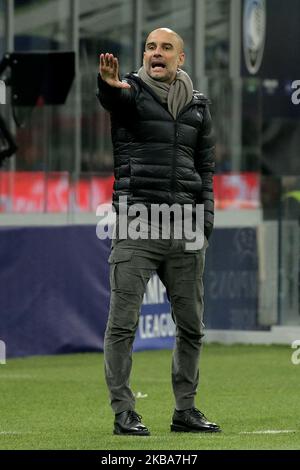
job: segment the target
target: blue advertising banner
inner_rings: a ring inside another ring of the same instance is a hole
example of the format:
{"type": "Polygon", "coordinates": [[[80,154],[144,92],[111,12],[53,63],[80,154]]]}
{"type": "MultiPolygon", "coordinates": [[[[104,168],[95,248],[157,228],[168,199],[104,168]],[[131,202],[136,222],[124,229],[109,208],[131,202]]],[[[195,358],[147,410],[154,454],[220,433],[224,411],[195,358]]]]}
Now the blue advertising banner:
{"type": "Polygon", "coordinates": [[[107,262],[110,246],[109,240],[100,241],[96,236],[94,226],[69,226],[65,227],[35,227],[0,229],[0,340],[5,341],[7,357],[102,350],[103,346],[103,335],[105,327],[109,302],[108,275],[108,266],[107,262]]]}
{"type": "MultiPolygon", "coordinates": [[[[110,240],[98,240],[94,226],[67,226],[69,227],[12,228],[0,229],[0,340],[5,342],[7,357],[78,352],[103,350],[103,341],[109,306],[109,266],[107,262],[110,250],[110,240]]],[[[228,329],[257,329],[257,260],[256,229],[216,229],[210,241],[210,247],[207,251],[205,278],[205,323],[207,328],[228,329]]],[[[141,316],[134,346],[135,350],[173,348],[175,329],[165,288],[155,274],[148,284],[141,310],[141,316]]]]}
{"type": "Polygon", "coordinates": [[[227,228],[214,230],[207,254],[204,280],[205,290],[205,317],[204,321],[206,328],[219,329],[252,330],[261,329],[257,322],[258,296],[258,267],[257,234],[255,228],[227,228]]]}

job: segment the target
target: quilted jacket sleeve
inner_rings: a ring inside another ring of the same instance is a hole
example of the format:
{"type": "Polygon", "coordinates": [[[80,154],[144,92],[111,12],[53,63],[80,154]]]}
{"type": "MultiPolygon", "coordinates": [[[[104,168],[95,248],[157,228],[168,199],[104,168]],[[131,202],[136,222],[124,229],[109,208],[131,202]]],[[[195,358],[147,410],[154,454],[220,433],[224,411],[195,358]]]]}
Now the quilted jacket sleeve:
{"type": "Polygon", "coordinates": [[[208,239],[213,229],[214,221],[214,204],[213,181],[213,176],[215,168],[215,138],[212,126],[212,121],[208,105],[206,103],[203,113],[203,124],[199,132],[197,148],[195,158],[195,166],[202,179],[202,190],[196,203],[204,204],[204,229],[205,235],[208,239]]]}

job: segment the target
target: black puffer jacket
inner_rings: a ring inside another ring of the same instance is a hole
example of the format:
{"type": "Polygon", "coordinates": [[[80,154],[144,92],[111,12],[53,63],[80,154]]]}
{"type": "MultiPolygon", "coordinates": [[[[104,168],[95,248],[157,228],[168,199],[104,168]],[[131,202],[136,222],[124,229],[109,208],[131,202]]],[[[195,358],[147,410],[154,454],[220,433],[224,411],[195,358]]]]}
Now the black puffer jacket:
{"type": "Polygon", "coordinates": [[[205,210],[205,235],[209,237],[213,224],[214,213],[213,184],[212,179],[214,168],[214,140],[208,104],[208,100],[200,93],[194,92],[192,101],[183,108],[175,120],[150,87],[145,84],[137,75],[132,73],[126,76],[127,82],[131,85],[131,89],[120,89],[111,87],[98,76],[98,97],[101,103],[111,114],[112,137],[114,152],[114,158],[115,178],[113,200],[114,205],[118,211],[118,200],[121,195],[127,196],[128,204],[141,203],[148,205],[152,203],[161,204],[190,204],[203,203],[205,210]]]}

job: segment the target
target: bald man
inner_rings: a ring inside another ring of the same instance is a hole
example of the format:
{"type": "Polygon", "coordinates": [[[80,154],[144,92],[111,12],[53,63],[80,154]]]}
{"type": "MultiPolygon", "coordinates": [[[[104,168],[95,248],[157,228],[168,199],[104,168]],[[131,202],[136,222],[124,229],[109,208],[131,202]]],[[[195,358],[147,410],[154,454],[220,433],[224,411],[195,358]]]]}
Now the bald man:
{"type": "Polygon", "coordinates": [[[194,91],[192,82],[188,74],[182,70],[185,58],[183,40],[177,33],[167,28],[160,28],[151,32],[146,39],[143,64],[137,73],[130,73],[121,81],[119,74],[118,59],[109,53],[101,54],[98,79],[98,96],[101,104],[110,112],[114,153],[114,183],[113,202],[116,212],[116,237],[112,242],[111,253],[109,258],[111,293],[109,313],[104,342],[105,374],[112,408],[115,414],[114,434],[146,436],[150,435],[149,429],[141,422],[141,417],[135,410],[135,399],[129,384],[132,361],[132,346],[138,324],[140,309],[147,283],[155,271],[165,286],[172,309],[172,317],[176,325],[176,338],[172,361],[172,382],[175,404],[171,425],[172,432],[219,432],[221,427],[211,422],[194,406],[199,378],[199,362],[203,333],[203,276],[205,253],[213,226],[214,209],[212,177],[214,169],[214,141],[208,101],[201,93],[194,91]],[[168,238],[164,234],[165,222],[162,216],[155,223],[151,220],[152,210],[162,206],[182,210],[189,207],[193,222],[199,206],[204,207],[204,243],[192,250],[188,247],[186,234],[180,237],[177,232],[177,216],[170,210],[169,230],[168,238]],[[121,236],[124,208],[128,216],[125,220],[128,227],[135,220],[131,210],[138,205],[141,214],[146,209],[147,223],[143,225],[140,236],[121,236]],[[156,237],[152,236],[155,225],[156,237]]]}

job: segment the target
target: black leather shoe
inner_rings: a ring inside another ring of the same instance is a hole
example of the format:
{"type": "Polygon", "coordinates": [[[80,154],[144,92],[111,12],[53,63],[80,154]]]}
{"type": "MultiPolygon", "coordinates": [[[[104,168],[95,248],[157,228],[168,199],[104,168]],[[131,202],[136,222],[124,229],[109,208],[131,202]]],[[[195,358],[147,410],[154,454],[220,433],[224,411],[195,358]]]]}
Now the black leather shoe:
{"type": "Polygon", "coordinates": [[[114,434],[119,435],[128,435],[149,436],[150,433],[146,426],[142,425],[141,419],[142,417],[132,410],[128,410],[123,412],[122,412],[115,415],[114,428],[114,434]]]}
{"type": "Polygon", "coordinates": [[[186,410],[180,411],[175,410],[173,416],[171,426],[171,431],[176,432],[220,432],[221,430],[217,424],[209,422],[202,412],[195,408],[191,408],[186,410]]]}

